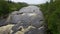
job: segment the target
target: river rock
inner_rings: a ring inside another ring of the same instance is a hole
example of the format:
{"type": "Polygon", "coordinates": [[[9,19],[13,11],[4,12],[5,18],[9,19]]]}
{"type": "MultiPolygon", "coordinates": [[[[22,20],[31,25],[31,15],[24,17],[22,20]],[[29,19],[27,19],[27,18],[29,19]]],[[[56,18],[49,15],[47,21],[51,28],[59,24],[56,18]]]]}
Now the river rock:
{"type": "Polygon", "coordinates": [[[28,28],[29,26],[32,26],[36,28],[29,29],[28,31],[25,32],[25,34],[45,34],[44,32],[46,31],[44,26],[45,23],[44,23],[44,17],[43,17],[43,13],[40,11],[40,8],[36,6],[28,6],[28,7],[24,7],[18,11],[13,17],[11,16],[12,19],[12,23],[16,23],[16,25],[12,27],[13,32],[12,32],[13,34],[20,30],[19,29],[22,29],[18,27],[22,26],[25,29],[25,28],[28,28]],[[39,29],[41,29],[39,30],[39,29]],[[38,31],[39,31],[39,32],[38,31]],[[27,32],[27,33],[26,33],[27,32]]]}

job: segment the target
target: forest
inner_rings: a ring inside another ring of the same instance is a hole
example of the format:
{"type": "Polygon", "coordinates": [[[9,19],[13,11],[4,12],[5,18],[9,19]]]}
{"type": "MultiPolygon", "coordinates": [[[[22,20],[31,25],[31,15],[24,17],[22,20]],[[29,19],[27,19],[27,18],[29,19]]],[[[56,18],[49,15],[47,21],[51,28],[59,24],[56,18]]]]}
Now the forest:
{"type": "Polygon", "coordinates": [[[16,3],[11,1],[0,0],[0,18],[3,17],[7,17],[9,13],[14,12],[12,11],[17,11],[23,7],[28,6],[28,4],[24,3],[25,2],[21,3],[20,2],[16,3]]]}
{"type": "MultiPolygon", "coordinates": [[[[45,2],[47,3],[37,5],[43,13],[44,14],[45,22],[47,25],[48,30],[47,28],[47,34],[60,34],[60,0],[50,0],[50,2],[45,2]]],[[[17,11],[23,7],[28,6],[28,4],[23,2],[24,3],[19,2],[17,3],[10,1],[0,0],[0,18],[3,17],[7,17],[9,13],[14,12],[12,11],[17,11]]]]}
{"type": "Polygon", "coordinates": [[[48,32],[50,34],[60,34],[60,0],[57,0],[53,1],[55,0],[50,0],[50,2],[47,2],[44,4],[39,5],[41,9],[42,10],[45,17],[45,23],[47,23],[48,29],[47,33],[48,32]]]}

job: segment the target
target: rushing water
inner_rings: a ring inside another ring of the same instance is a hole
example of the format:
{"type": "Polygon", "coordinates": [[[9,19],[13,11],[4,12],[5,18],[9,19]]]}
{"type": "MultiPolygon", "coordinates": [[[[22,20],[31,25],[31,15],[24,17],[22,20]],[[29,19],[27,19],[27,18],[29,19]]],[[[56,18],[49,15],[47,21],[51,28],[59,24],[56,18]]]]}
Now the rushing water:
{"type": "MultiPolygon", "coordinates": [[[[44,25],[43,24],[44,24],[44,17],[43,17],[43,13],[40,11],[40,8],[36,6],[28,6],[28,7],[24,7],[18,11],[15,11],[10,14],[7,20],[3,20],[3,21],[1,20],[0,23],[2,23],[3,24],[5,21],[6,23],[17,24],[16,25],[12,27],[13,33],[12,34],[13,34],[19,30],[18,28],[21,26],[22,26],[23,28],[28,28],[29,26],[32,26],[36,28],[31,28],[29,31],[26,32],[25,34],[38,34],[41,33],[41,34],[44,34],[44,25]],[[35,33],[34,33],[35,32],[35,33]]],[[[1,24],[0,24],[1,25],[1,24]]]]}
{"type": "Polygon", "coordinates": [[[28,6],[28,7],[25,7],[21,9],[16,14],[14,14],[14,16],[11,16],[12,19],[12,23],[18,23],[12,29],[14,31],[12,34],[18,31],[19,29],[18,29],[21,25],[23,28],[28,28],[29,26],[32,26],[35,27],[35,29],[33,28],[31,29],[31,30],[27,31],[27,33],[24,34],[33,34],[36,31],[36,33],[35,34],[38,34],[41,33],[41,34],[45,34],[43,33],[44,32],[44,25],[43,24],[44,24],[44,18],[42,12],[39,10],[40,8],[37,7],[37,6],[28,6]],[[41,27],[41,28],[40,28],[41,27]],[[32,29],[33,29],[33,30],[32,29]],[[38,31],[39,31],[39,32],[38,31]],[[38,32],[38,33],[37,32],[38,32]]]}

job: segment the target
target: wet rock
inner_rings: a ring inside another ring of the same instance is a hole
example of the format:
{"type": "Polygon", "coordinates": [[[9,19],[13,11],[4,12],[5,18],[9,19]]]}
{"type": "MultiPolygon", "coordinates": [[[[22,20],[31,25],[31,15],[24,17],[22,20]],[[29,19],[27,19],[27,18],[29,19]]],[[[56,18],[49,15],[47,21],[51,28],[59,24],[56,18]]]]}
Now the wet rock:
{"type": "Polygon", "coordinates": [[[28,32],[27,30],[24,34],[46,34],[46,31],[43,25],[42,27],[39,28],[41,29],[37,28],[30,28],[28,32]]]}
{"type": "Polygon", "coordinates": [[[3,31],[2,29],[2,33],[1,33],[1,31],[0,32],[1,34],[8,34],[8,32],[10,32],[10,30],[13,30],[11,31],[11,34],[17,34],[17,32],[20,32],[18,34],[45,34],[46,31],[44,25],[45,23],[44,23],[44,17],[43,17],[43,13],[40,11],[40,8],[36,6],[28,6],[28,7],[24,7],[18,11],[15,11],[11,13],[5,22],[6,24],[14,24],[14,26],[11,26],[12,28],[11,29],[8,29],[8,28],[10,28],[9,26],[6,30],[3,31]],[[30,26],[33,26],[33,27],[30,27],[30,26]],[[23,26],[21,27],[21,26],[23,26]],[[7,29],[8,29],[8,30],[7,29]],[[6,30],[7,30],[7,31],[6,30]],[[7,32],[7,33],[6,33],[7,32]]]}
{"type": "MultiPolygon", "coordinates": [[[[16,25],[12,27],[13,33],[13,34],[17,32],[18,30],[19,32],[19,27],[21,26],[25,29],[29,27],[30,26],[32,26],[36,28],[36,29],[29,29],[31,30],[27,31],[27,34],[39,34],[39,33],[42,34],[46,34],[44,33],[45,31],[44,32],[45,28],[40,29],[42,30],[37,29],[41,27],[44,26],[44,18],[42,13],[37,6],[27,6],[29,7],[25,7],[19,10],[17,14],[12,17],[13,20],[12,20],[15,24],[16,22],[16,25]],[[43,31],[43,29],[44,29],[44,30],[43,31]],[[39,31],[40,32],[38,32],[38,31],[39,31]],[[30,33],[30,32],[31,32],[32,33],[30,33]]],[[[25,32],[25,34],[26,34],[26,33],[25,32]]]]}

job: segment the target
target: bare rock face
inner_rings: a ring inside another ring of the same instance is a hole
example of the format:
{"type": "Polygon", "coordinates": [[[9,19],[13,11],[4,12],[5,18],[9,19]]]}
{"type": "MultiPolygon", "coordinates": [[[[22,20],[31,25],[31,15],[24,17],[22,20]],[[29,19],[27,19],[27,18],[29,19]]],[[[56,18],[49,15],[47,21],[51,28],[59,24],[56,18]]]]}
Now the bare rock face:
{"type": "Polygon", "coordinates": [[[12,31],[14,31],[10,34],[15,34],[17,32],[22,30],[22,28],[23,27],[25,29],[26,29],[30,26],[34,26],[28,29],[28,30],[23,33],[26,34],[45,34],[44,19],[42,12],[41,12],[39,7],[35,6],[27,6],[29,7],[24,7],[18,11],[16,13],[16,11],[11,14],[8,18],[7,22],[13,23],[16,24],[16,25],[12,27],[12,31]],[[23,26],[21,27],[19,26],[23,26]],[[34,27],[34,28],[33,29],[33,27],[34,27]]]}
{"type": "Polygon", "coordinates": [[[17,16],[18,11],[15,11],[10,14],[9,15],[6,21],[6,23],[12,23],[10,24],[17,23],[18,20],[15,18],[19,18],[17,17],[18,15],[17,16]],[[15,20],[16,20],[16,21],[15,22],[15,20]]]}

